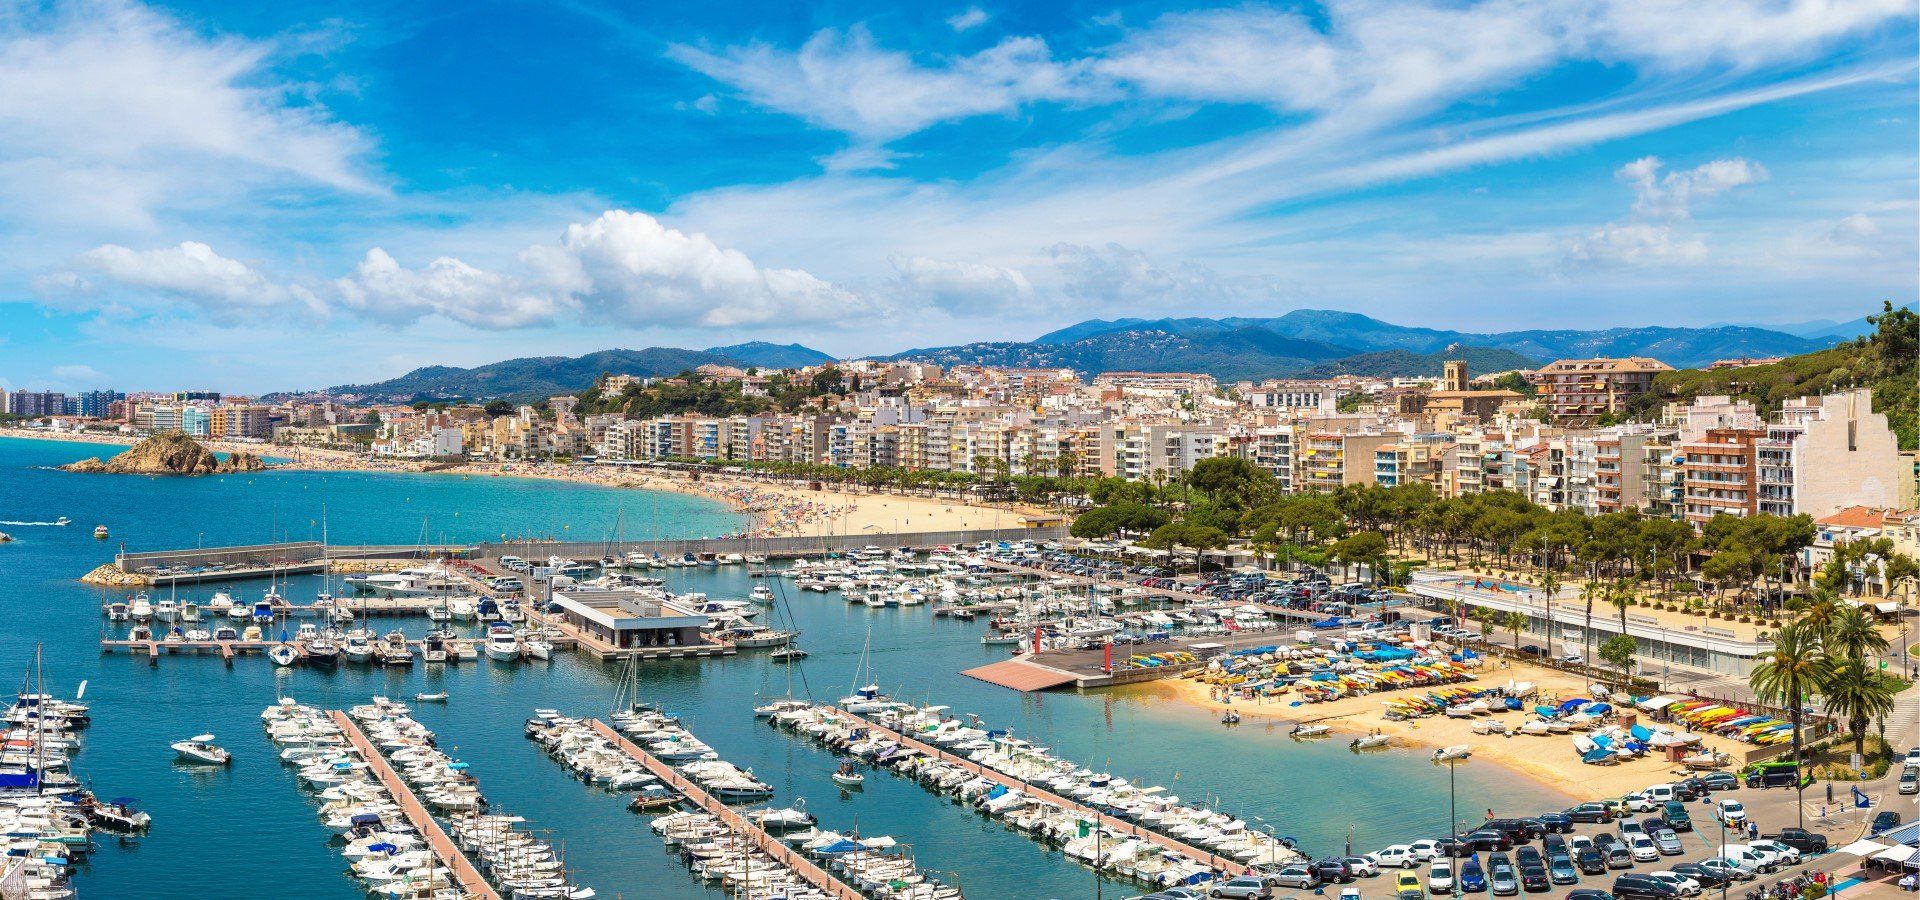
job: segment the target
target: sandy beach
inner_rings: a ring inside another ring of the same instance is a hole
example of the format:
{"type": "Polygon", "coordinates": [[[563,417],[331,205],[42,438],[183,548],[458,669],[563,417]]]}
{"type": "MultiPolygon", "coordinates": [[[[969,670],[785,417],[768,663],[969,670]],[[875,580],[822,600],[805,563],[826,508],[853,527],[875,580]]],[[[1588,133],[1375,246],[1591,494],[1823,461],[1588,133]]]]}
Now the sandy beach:
{"type": "Polygon", "coordinates": [[[606,486],[671,491],[715,499],[751,516],[750,532],[756,536],[790,536],[853,535],[896,532],[926,532],[971,529],[1024,528],[1029,515],[1020,511],[938,499],[839,490],[827,483],[818,492],[801,485],[739,478],[702,472],[697,481],[681,473],[640,472],[587,466],[510,463],[471,463],[447,471],[455,473],[552,478],[606,486]]]}
{"type": "MultiPolygon", "coordinates": [[[[818,492],[799,485],[703,473],[697,482],[683,473],[643,472],[588,465],[535,462],[476,462],[437,469],[422,461],[386,459],[339,450],[201,439],[200,443],[219,453],[244,452],[276,458],[275,468],[326,471],[420,472],[556,479],[608,487],[673,491],[718,500],[749,516],[753,536],[808,536],[1024,528],[1029,515],[1017,510],[969,504],[951,500],[846,491],[827,483],[818,492]]],[[[86,433],[57,433],[0,427],[0,436],[124,447],[135,443],[131,437],[86,433]]]]}
{"type": "MultiPolygon", "coordinates": [[[[1377,731],[1390,736],[1392,745],[1431,748],[1464,744],[1473,748],[1473,760],[1506,768],[1580,800],[1614,797],[1666,780],[1683,770],[1655,754],[1605,767],[1581,763],[1567,735],[1482,735],[1471,732],[1472,720],[1435,716],[1399,721],[1387,720],[1385,702],[1400,694],[1420,695],[1425,689],[1383,692],[1291,707],[1292,694],[1249,700],[1237,697],[1225,702],[1213,693],[1219,689],[1192,679],[1173,678],[1149,683],[1142,688],[1165,698],[1218,711],[1231,708],[1243,715],[1243,728],[1261,721],[1294,723],[1315,720],[1330,726],[1335,733],[1321,740],[1347,741],[1356,736],[1377,731]]],[[[1478,680],[1463,686],[1503,686],[1510,680],[1534,682],[1545,697],[1564,699],[1587,696],[1583,679],[1557,671],[1518,663],[1499,669],[1500,661],[1491,661],[1478,680]]],[[[1715,736],[1705,738],[1708,748],[1736,753],[1746,746],[1715,736]]],[[[1528,714],[1509,712],[1486,716],[1506,722],[1510,731],[1526,720],[1528,714]]]]}

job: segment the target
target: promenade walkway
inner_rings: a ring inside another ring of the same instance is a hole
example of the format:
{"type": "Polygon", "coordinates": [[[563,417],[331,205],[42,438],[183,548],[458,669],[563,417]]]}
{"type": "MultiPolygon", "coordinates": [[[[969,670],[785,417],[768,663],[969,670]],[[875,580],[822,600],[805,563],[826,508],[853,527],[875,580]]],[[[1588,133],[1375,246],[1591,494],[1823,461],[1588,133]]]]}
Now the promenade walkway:
{"type": "Polygon", "coordinates": [[[333,709],[328,715],[342,730],[357,752],[387,789],[408,820],[418,831],[436,857],[447,867],[455,884],[469,896],[483,900],[502,900],[501,896],[433,818],[411,789],[372,744],[356,722],[344,712],[333,709]]]}

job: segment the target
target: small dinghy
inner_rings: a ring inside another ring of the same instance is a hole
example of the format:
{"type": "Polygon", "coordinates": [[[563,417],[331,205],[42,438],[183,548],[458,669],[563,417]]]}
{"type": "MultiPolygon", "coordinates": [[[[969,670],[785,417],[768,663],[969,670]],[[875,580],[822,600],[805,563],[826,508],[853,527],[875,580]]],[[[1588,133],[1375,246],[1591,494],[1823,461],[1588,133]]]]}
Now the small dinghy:
{"type": "Polygon", "coordinates": [[[642,789],[628,805],[629,810],[635,812],[650,812],[676,806],[679,796],[657,784],[642,789]]]}
{"type": "Polygon", "coordinates": [[[864,775],[857,770],[850,761],[842,765],[831,777],[834,782],[844,787],[860,787],[864,785],[864,775]]]}
{"type": "Polygon", "coordinates": [[[1229,709],[1223,713],[1220,720],[1223,725],[1235,725],[1241,723],[1241,715],[1236,711],[1229,709]]]}
{"type": "Polygon", "coordinates": [[[1386,746],[1389,739],[1385,734],[1373,734],[1354,739],[1349,746],[1351,750],[1358,751],[1378,748],[1386,746]]]}
{"type": "Polygon", "coordinates": [[[281,643],[275,645],[267,650],[267,656],[277,667],[289,667],[295,664],[299,657],[299,653],[293,645],[286,643],[281,643]]]}
{"type": "Polygon", "coordinates": [[[1307,738],[1320,737],[1329,734],[1331,730],[1330,726],[1322,724],[1301,724],[1296,726],[1288,733],[1295,738],[1307,738]]]}
{"type": "Polygon", "coordinates": [[[417,693],[414,697],[415,702],[447,702],[449,695],[447,691],[440,691],[438,692],[424,693],[417,693]]]}
{"type": "Polygon", "coordinates": [[[170,745],[181,761],[196,764],[225,766],[231,762],[231,756],[228,751],[213,744],[214,734],[201,734],[186,740],[175,742],[170,745]]]}
{"type": "Polygon", "coordinates": [[[1444,762],[1469,758],[1471,754],[1471,748],[1467,745],[1454,745],[1433,750],[1431,758],[1435,762],[1444,762]]]}

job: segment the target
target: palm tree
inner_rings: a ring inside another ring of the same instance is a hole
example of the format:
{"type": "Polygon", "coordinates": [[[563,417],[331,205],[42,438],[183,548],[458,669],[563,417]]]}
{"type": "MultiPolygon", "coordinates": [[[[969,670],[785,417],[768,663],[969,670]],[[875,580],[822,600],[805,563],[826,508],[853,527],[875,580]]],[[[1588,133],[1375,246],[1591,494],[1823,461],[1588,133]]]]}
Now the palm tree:
{"type": "Polygon", "coordinates": [[[1500,623],[1512,634],[1515,654],[1518,655],[1520,636],[1529,623],[1529,616],[1521,611],[1516,610],[1506,612],[1502,618],[1500,623]]]}
{"type": "Polygon", "coordinates": [[[1839,657],[1864,664],[1869,655],[1886,653],[1890,643],[1862,607],[1844,607],[1835,611],[1826,621],[1823,630],[1824,643],[1839,657]]]}
{"type": "MultiPolygon", "coordinates": [[[[1801,733],[1803,712],[1807,695],[1825,685],[1833,667],[1819,633],[1796,622],[1785,625],[1774,634],[1772,649],[1761,655],[1761,661],[1751,672],[1750,685],[1762,700],[1787,706],[1791,717],[1793,758],[1797,764],[1802,761],[1801,733]]],[[[1804,787],[1800,786],[1799,820],[1804,828],[1804,787]]]]}
{"type": "Polygon", "coordinates": [[[1894,709],[1898,686],[1894,681],[1871,668],[1863,658],[1846,658],[1833,668],[1822,689],[1827,711],[1847,720],[1853,739],[1855,755],[1865,759],[1865,733],[1869,724],[1876,719],[1883,721],[1894,709]]]}

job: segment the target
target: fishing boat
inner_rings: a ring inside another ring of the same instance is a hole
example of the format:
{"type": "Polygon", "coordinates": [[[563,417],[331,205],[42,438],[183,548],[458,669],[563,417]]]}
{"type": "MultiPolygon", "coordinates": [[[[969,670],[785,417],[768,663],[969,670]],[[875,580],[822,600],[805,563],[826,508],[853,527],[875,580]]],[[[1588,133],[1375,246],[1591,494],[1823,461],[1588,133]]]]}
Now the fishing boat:
{"type": "Polygon", "coordinates": [[[1024,638],[1022,634],[1012,632],[996,631],[990,631],[981,637],[982,645],[1009,645],[1021,643],[1024,638]]]}
{"type": "Polygon", "coordinates": [[[1298,738],[1309,738],[1325,736],[1331,732],[1331,728],[1325,724],[1297,724],[1289,733],[1291,737],[1298,738]]]}
{"type": "Polygon", "coordinates": [[[864,775],[857,770],[851,760],[843,763],[840,767],[831,777],[834,782],[845,787],[860,787],[864,785],[864,775]]]}
{"type": "Polygon", "coordinates": [[[228,765],[231,761],[231,754],[226,750],[212,743],[215,736],[211,734],[201,734],[185,740],[175,742],[170,745],[182,762],[207,765],[228,765]]]}
{"type": "Polygon", "coordinates": [[[439,691],[437,692],[429,692],[417,693],[414,697],[415,702],[447,702],[449,695],[447,691],[439,691]]]}
{"type": "Polygon", "coordinates": [[[293,665],[298,661],[299,655],[298,651],[291,643],[279,643],[268,649],[265,654],[278,667],[288,667],[293,665]]]}
{"type": "Polygon", "coordinates": [[[1469,745],[1453,745],[1436,749],[1432,753],[1431,758],[1433,762],[1446,762],[1456,760],[1465,759],[1471,756],[1471,749],[1469,745]]]}

